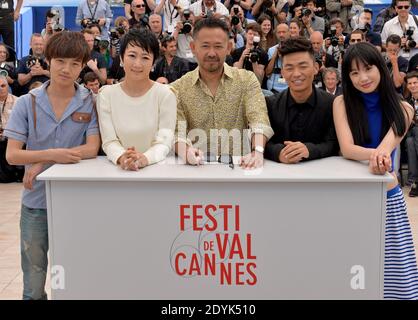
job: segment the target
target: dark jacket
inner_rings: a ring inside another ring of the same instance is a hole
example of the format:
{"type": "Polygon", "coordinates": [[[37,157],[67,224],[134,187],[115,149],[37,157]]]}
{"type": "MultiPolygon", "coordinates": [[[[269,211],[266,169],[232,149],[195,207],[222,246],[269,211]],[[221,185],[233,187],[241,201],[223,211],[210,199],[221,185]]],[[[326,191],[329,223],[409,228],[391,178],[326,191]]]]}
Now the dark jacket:
{"type": "Polygon", "coordinates": [[[267,142],[265,150],[265,158],[279,162],[279,154],[284,147],[284,141],[299,141],[305,144],[309,151],[309,158],[305,160],[317,159],[337,155],[339,148],[334,126],[332,108],[333,102],[335,97],[325,91],[314,87],[315,102],[313,107],[309,106],[309,113],[302,131],[297,138],[294,136],[295,128],[290,127],[289,108],[296,108],[296,106],[289,106],[290,93],[289,89],[283,91],[272,96],[266,97],[268,112],[271,126],[274,131],[274,136],[267,142]]]}

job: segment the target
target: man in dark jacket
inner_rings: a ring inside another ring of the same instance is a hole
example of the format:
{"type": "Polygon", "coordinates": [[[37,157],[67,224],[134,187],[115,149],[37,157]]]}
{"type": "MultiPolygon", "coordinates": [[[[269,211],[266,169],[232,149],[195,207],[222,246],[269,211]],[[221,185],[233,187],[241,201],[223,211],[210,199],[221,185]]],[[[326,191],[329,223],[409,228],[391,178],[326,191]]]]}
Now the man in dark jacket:
{"type": "Polygon", "coordinates": [[[313,48],[309,40],[300,38],[296,39],[288,39],[281,47],[280,52],[282,59],[282,74],[290,87],[276,95],[266,98],[270,122],[275,134],[268,142],[265,149],[265,157],[271,160],[288,164],[295,163],[305,160],[312,160],[337,155],[338,149],[338,143],[333,122],[332,107],[334,96],[313,86],[313,80],[318,71],[318,65],[315,61],[313,48]]]}

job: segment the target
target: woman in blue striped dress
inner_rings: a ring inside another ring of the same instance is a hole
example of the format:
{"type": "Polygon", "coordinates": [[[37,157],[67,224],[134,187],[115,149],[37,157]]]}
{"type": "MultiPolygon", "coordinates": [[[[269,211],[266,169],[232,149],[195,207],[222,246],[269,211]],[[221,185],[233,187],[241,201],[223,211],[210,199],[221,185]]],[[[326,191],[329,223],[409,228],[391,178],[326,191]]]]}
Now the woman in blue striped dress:
{"type": "Polygon", "coordinates": [[[335,99],[333,107],[334,121],[342,155],[346,158],[361,161],[368,160],[370,173],[377,174],[384,174],[389,171],[394,177],[394,181],[388,184],[387,189],[384,276],[384,299],[418,299],[418,272],[411,230],[407,215],[406,206],[402,191],[398,183],[396,175],[393,171],[394,151],[406,133],[413,118],[414,110],[409,104],[403,101],[397,93],[386,65],[381,55],[374,46],[368,43],[358,43],[350,47],[345,54],[342,67],[342,79],[343,95],[335,99]]]}

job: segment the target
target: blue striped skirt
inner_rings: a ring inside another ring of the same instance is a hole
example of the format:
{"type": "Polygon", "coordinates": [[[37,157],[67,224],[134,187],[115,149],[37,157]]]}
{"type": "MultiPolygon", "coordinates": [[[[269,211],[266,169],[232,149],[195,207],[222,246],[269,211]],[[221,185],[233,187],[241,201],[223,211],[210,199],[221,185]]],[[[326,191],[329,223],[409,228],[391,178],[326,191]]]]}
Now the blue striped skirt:
{"type": "Polygon", "coordinates": [[[402,190],[399,186],[387,192],[386,213],[385,248],[384,277],[384,299],[418,299],[418,271],[411,230],[407,214],[406,205],[402,190]]]}

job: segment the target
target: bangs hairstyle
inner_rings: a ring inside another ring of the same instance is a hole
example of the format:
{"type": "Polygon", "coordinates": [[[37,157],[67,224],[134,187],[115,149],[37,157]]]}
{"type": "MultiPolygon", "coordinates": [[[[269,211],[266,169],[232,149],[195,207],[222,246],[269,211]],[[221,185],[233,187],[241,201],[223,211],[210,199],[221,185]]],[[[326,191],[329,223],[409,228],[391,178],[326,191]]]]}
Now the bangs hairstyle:
{"type": "Polygon", "coordinates": [[[122,61],[128,45],[139,47],[148,53],[153,55],[153,64],[159,56],[159,44],[158,40],[156,36],[153,32],[146,28],[142,29],[130,29],[128,33],[127,33],[121,38],[120,45],[120,56],[122,61]]]}
{"type": "Polygon", "coordinates": [[[405,133],[407,129],[405,121],[404,110],[401,97],[397,92],[385,62],[379,51],[371,43],[362,42],[348,48],[344,57],[342,68],[342,82],[343,96],[349,125],[356,145],[363,145],[370,142],[367,118],[361,92],[355,88],[350,78],[353,61],[358,69],[361,63],[367,66],[376,66],[380,74],[380,82],[377,88],[380,98],[380,103],[382,111],[382,127],[381,137],[382,139],[391,127],[397,136],[401,136],[405,133]]]}
{"type": "Polygon", "coordinates": [[[77,60],[82,62],[83,65],[87,63],[90,58],[90,50],[84,37],[80,32],[64,31],[63,32],[57,33],[51,36],[48,40],[45,50],[45,58],[49,61],[55,58],[73,58],[77,60]]]}

